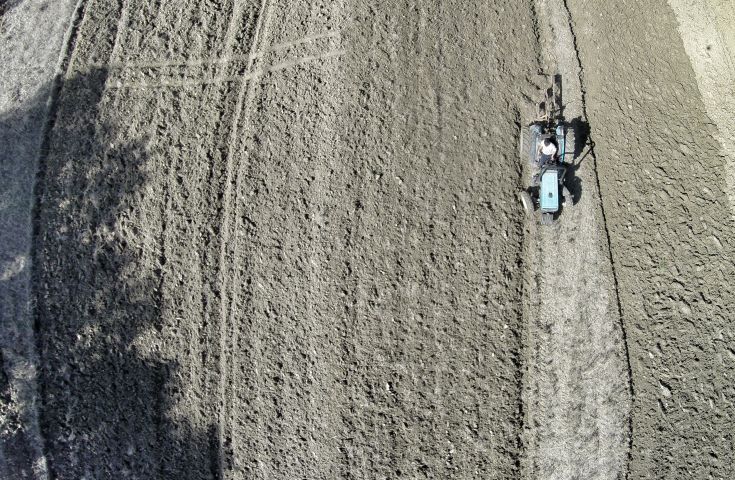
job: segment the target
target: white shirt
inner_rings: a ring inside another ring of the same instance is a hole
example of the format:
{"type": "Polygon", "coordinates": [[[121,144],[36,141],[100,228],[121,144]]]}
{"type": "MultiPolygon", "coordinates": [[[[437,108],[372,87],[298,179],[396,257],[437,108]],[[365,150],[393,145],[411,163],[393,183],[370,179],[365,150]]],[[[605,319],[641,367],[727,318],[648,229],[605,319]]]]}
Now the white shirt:
{"type": "Polygon", "coordinates": [[[542,154],[547,155],[553,156],[557,151],[557,147],[552,143],[551,143],[547,146],[542,143],[542,147],[541,150],[542,154]]]}

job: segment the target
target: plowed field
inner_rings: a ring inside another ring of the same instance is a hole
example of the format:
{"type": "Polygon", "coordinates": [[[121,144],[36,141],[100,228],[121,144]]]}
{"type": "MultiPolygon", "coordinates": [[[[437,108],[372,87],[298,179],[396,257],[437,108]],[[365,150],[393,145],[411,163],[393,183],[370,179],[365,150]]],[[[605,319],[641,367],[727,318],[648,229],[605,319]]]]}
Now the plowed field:
{"type": "Polygon", "coordinates": [[[712,95],[727,96],[727,85],[707,69],[711,62],[725,72],[731,39],[709,30],[698,36],[685,29],[705,18],[678,0],[625,4],[592,0],[399,1],[357,0],[118,0],[22,0],[0,3],[3,69],[0,73],[0,181],[0,477],[43,479],[141,478],[180,479],[490,478],[509,479],[732,478],[733,386],[734,250],[726,109],[712,95]],[[532,174],[517,146],[552,75],[561,75],[568,134],[569,187],[575,196],[550,228],[524,212],[517,196],[532,174]]]}

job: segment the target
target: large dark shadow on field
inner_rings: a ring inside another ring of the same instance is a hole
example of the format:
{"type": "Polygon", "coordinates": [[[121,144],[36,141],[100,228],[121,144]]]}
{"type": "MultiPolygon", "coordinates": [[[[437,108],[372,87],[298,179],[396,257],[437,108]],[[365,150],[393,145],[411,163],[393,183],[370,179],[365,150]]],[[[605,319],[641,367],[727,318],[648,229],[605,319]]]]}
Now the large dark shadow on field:
{"type": "MultiPolygon", "coordinates": [[[[99,69],[75,76],[56,88],[39,165],[34,222],[33,294],[35,301],[35,329],[40,362],[40,421],[52,479],[106,478],[210,478],[217,475],[210,450],[217,449],[215,428],[199,432],[187,421],[169,419],[172,401],[168,392],[177,391],[177,363],[163,361],[154,354],[141,355],[138,345],[140,335],[161,340],[160,268],[141,268],[141,251],[132,248],[119,228],[120,218],[136,216],[133,199],[140,195],[148,180],[145,167],[149,157],[145,138],[118,145],[111,142],[120,126],[101,122],[100,108],[107,71],[99,69]]],[[[148,345],[147,350],[157,352],[156,345],[148,345]]]]}
{"type": "Polygon", "coordinates": [[[10,11],[17,6],[20,2],[20,0],[0,0],[0,17],[1,17],[6,13],[10,11]]]}
{"type": "Polygon", "coordinates": [[[33,165],[38,151],[38,126],[43,124],[46,112],[46,103],[42,100],[48,97],[48,85],[20,107],[4,109],[0,115],[0,221],[0,459],[0,478],[24,478],[24,472],[30,475],[34,465],[42,461],[38,438],[33,400],[34,379],[29,373],[28,365],[32,364],[34,344],[28,309],[28,273],[29,223],[28,210],[32,195],[31,188],[35,170],[33,165]]]}

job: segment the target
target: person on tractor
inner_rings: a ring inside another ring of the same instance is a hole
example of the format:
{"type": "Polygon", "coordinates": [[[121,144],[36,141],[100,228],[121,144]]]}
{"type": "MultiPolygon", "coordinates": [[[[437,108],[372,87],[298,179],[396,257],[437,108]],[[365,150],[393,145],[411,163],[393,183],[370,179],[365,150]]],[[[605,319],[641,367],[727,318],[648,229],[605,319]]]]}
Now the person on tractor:
{"type": "Polygon", "coordinates": [[[557,153],[557,147],[549,138],[545,138],[541,143],[539,151],[538,160],[538,165],[539,169],[548,163],[553,162],[557,153]]]}

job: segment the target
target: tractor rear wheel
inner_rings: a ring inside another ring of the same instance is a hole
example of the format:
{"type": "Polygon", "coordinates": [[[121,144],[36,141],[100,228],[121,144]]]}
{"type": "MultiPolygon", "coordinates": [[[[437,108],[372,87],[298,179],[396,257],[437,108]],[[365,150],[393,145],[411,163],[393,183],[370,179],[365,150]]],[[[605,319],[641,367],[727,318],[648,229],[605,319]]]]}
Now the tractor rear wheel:
{"type": "Polygon", "coordinates": [[[522,191],[520,194],[521,202],[525,211],[528,215],[532,215],[534,208],[533,201],[530,194],[526,191],[522,191]]]}
{"type": "Polygon", "coordinates": [[[575,136],[573,128],[567,128],[565,134],[565,153],[564,158],[561,159],[562,162],[570,165],[574,164],[576,159],[578,150],[575,141],[575,136]]]}

